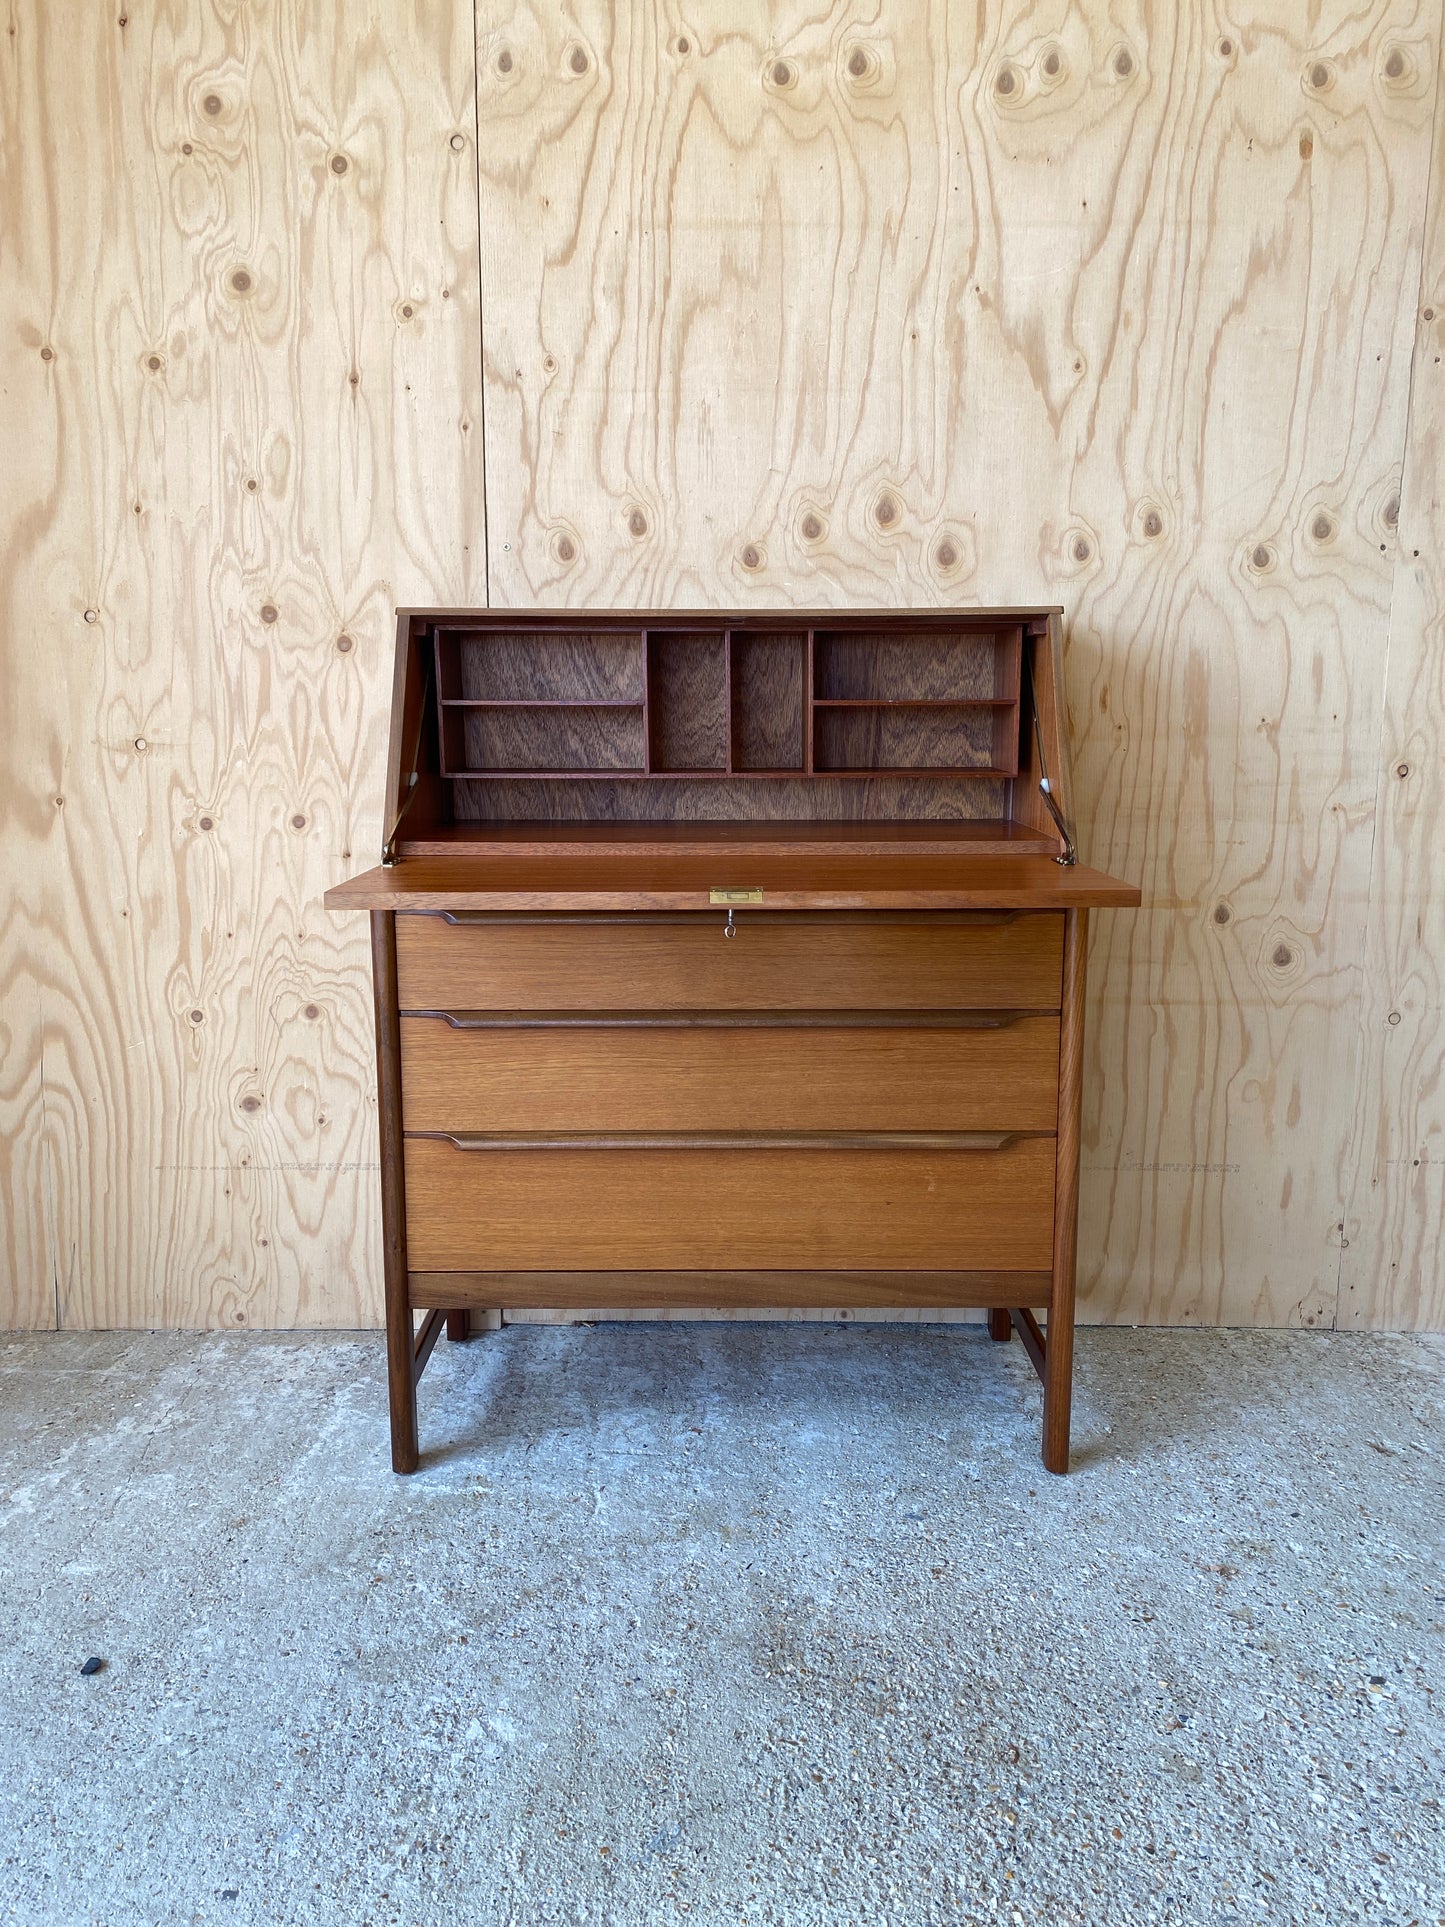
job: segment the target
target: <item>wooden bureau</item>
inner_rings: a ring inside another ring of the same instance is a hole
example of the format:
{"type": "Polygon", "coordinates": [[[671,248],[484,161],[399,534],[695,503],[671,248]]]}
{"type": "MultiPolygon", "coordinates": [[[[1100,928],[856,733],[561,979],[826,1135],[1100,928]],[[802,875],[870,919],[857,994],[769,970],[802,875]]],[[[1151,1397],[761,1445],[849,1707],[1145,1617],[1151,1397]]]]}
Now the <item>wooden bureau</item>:
{"type": "Polygon", "coordinates": [[[331,908],[370,910],[375,974],[393,1465],[417,1467],[416,1383],[443,1326],[456,1338],[502,1307],[984,1307],[995,1339],[1017,1331],[1045,1383],[1043,1462],[1068,1469],[1085,937],[1089,909],[1137,904],[1138,891],[1078,864],[1072,842],[1057,610],[683,614],[402,611],[399,619],[384,865],[327,893],[331,908]]]}

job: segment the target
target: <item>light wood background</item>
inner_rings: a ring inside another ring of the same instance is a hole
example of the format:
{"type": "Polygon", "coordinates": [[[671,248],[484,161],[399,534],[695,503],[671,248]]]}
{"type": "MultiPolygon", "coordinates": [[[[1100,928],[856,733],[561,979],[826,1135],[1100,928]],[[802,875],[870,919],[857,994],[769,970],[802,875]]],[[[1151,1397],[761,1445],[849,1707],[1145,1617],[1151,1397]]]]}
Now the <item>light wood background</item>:
{"type": "Polygon", "coordinates": [[[1445,168],[1440,137],[1441,0],[1052,0],[643,3],[383,0],[10,0],[0,41],[0,1254],[3,1321],[30,1326],[375,1324],[381,1307],[366,933],[318,907],[325,885],[376,860],[394,603],[1062,603],[1084,853],[1144,885],[1145,910],[1095,918],[1080,1271],[1086,1319],[1445,1328],[1445,907],[1445,525],[1445,168]]]}

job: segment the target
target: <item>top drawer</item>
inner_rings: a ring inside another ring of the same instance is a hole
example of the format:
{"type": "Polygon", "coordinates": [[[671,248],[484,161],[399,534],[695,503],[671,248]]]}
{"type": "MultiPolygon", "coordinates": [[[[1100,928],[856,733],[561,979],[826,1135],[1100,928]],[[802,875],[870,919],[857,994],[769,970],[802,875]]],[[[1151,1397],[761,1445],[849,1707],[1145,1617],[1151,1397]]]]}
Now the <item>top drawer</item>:
{"type": "Polygon", "coordinates": [[[442,914],[408,913],[397,915],[398,997],[402,1010],[1011,1009],[1050,1010],[1060,1008],[1063,916],[1057,912],[771,913],[739,916],[734,937],[726,938],[721,913],[635,914],[624,918],[450,921],[442,914]]]}

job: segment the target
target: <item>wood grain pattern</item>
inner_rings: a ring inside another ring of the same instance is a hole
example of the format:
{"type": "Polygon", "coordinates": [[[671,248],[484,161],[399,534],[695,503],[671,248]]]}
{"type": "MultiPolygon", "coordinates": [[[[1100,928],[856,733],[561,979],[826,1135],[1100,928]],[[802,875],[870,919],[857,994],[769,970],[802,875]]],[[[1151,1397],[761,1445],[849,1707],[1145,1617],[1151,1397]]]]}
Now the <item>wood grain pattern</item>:
{"type": "Polygon", "coordinates": [[[485,599],[471,14],[428,0],[402,14],[358,0],[212,0],[129,9],[21,1],[9,10],[0,80],[0,363],[6,469],[0,500],[0,769],[6,837],[0,943],[4,1175],[3,1319],[82,1326],[374,1325],[382,1310],[372,1020],[365,924],[324,913],[321,891],[379,849],[395,602],[485,599]]]}
{"type": "Polygon", "coordinates": [[[527,821],[461,824],[423,834],[413,842],[404,831],[402,839],[408,857],[455,854],[459,843],[506,853],[552,856],[576,855],[582,848],[595,855],[629,855],[644,847],[659,853],[742,856],[768,853],[786,842],[792,855],[1011,854],[1055,851],[1058,838],[1018,824],[987,821],[938,819],[885,823],[848,818],[833,821],[769,822],[754,819],[734,822],[527,821]]]}
{"type": "Polygon", "coordinates": [[[739,634],[731,637],[733,767],[738,770],[803,770],[805,763],[805,704],[806,638],[801,635],[739,634]]]}
{"type": "Polygon", "coordinates": [[[998,1029],[755,1029],[455,1030],[439,1017],[401,1019],[406,1129],[419,1131],[958,1130],[1054,1130],[1057,1110],[1058,1019],[1036,1015],[998,1029]]]}
{"type": "Polygon", "coordinates": [[[442,639],[438,648],[443,662],[441,689],[443,696],[492,701],[642,702],[644,688],[642,633],[627,635],[581,631],[561,636],[531,630],[460,636],[442,639]]]}
{"type": "MultiPolygon", "coordinates": [[[[722,1269],[939,1269],[965,1249],[980,1267],[1036,1270],[1050,1262],[1054,1178],[1053,1139],[1021,1138],[996,1151],[741,1151],[463,1151],[440,1139],[408,1138],[405,1163],[410,1261],[417,1270],[722,1269]]],[[[713,1302],[704,1283],[697,1284],[696,1302],[713,1302]]]]}
{"type": "Polygon", "coordinates": [[[885,0],[864,19],[842,5],[683,27],[661,8],[482,0],[478,44],[492,588],[500,604],[1065,602],[1082,849],[1106,869],[1146,881],[1145,914],[1095,920],[1084,1098],[1080,1279],[1083,1316],[1198,1323],[1328,1324],[1334,1316],[1352,1129],[1379,726],[1441,19],[1439,0],[1369,0],[1359,8],[1042,6],[885,0]]]}
{"type": "Polygon", "coordinates": [[[1352,1186],[1341,1229],[1338,1322],[1343,1328],[1445,1330],[1445,1265],[1440,1242],[1445,1220],[1445,137],[1437,110],[1429,221],[1415,328],[1411,409],[1394,573],[1383,721],[1376,774],[1376,813],[1354,1117],[1352,1186]]]}
{"type": "Polygon", "coordinates": [[[923,775],[898,778],[853,776],[819,780],[714,778],[591,781],[494,781],[456,785],[458,816],[474,821],[668,821],[701,822],[777,819],[811,824],[823,807],[831,820],[852,819],[861,822],[990,818],[1002,828],[1008,799],[1008,784],[972,776],[965,787],[953,779],[923,775]]]}
{"type": "Polygon", "coordinates": [[[818,632],[814,639],[815,693],[818,700],[898,701],[980,699],[1017,697],[1017,679],[1010,688],[1003,654],[990,634],[945,640],[928,632],[881,639],[867,634],[818,632]]]}
{"type": "Polygon", "coordinates": [[[1049,1009],[1059,1007],[1063,917],[1050,913],[970,921],[851,920],[752,913],[727,940],[721,912],[708,916],[652,922],[455,924],[438,915],[406,915],[397,920],[402,1009],[729,1009],[1049,1009]]]}
{"type": "Polygon", "coordinates": [[[645,746],[642,708],[568,706],[564,707],[501,707],[448,712],[448,721],[461,721],[461,763],[448,763],[451,771],[510,770],[644,770],[645,746]]]}
{"type": "Polygon", "coordinates": [[[918,768],[952,771],[991,769],[994,755],[994,717],[989,708],[959,706],[924,708],[851,706],[836,708],[814,706],[814,760],[818,771],[918,768]]]}
{"type": "Polygon", "coordinates": [[[729,766],[729,671],[725,636],[673,634],[648,633],[649,768],[655,771],[726,771],[729,766]]]}
{"type": "Polygon", "coordinates": [[[516,849],[485,856],[420,857],[402,866],[365,871],[326,892],[326,907],[339,910],[374,908],[443,913],[659,911],[707,913],[715,888],[762,888],[764,906],[748,915],[749,928],[790,912],[1051,913],[1070,907],[1137,907],[1139,888],[1081,864],[1064,867],[1045,855],[961,855],[944,859],[905,854],[881,863],[870,857],[821,855],[802,858],[769,851],[739,856],[730,846],[715,856],[639,851],[614,857],[524,857],[516,849]]]}
{"type": "MultiPolygon", "coordinates": [[[[771,1309],[783,1298],[793,1314],[809,1308],[831,1310],[839,1294],[852,1301],[840,1317],[853,1317],[860,1307],[931,1311],[1003,1302],[1008,1305],[1046,1303],[1050,1274],[1036,1271],[763,1271],[715,1270],[706,1274],[700,1290],[710,1297],[701,1312],[746,1307],[752,1315],[787,1316],[771,1309]]],[[[656,1270],[612,1272],[412,1272],[411,1293],[413,1305],[488,1305],[500,1294],[512,1309],[585,1311],[642,1309],[646,1317],[664,1309],[698,1308],[700,1281],[695,1273],[656,1270]]]]}

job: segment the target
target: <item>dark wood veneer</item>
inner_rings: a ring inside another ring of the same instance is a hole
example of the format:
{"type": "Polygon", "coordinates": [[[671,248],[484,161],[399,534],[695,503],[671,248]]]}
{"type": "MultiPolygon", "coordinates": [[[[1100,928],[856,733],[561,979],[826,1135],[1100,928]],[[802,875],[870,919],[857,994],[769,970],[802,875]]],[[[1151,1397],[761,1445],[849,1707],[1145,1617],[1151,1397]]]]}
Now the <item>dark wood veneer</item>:
{"type": "Polygon", "coordinates": [[[530,615],[509,612],[404,612],[398,640],[405,681],[425,677],[436,693],[415,766],[439,779],[409,806],[400,855],[422,837],[464,824],[569,815],[586,820],[800,820],[811,818],[1009,820],[1009,787],[1020,770],[1026,658],[1049,643],[1047,616],[1020,621],[1016,612],[737,613],[530,615]]]}

